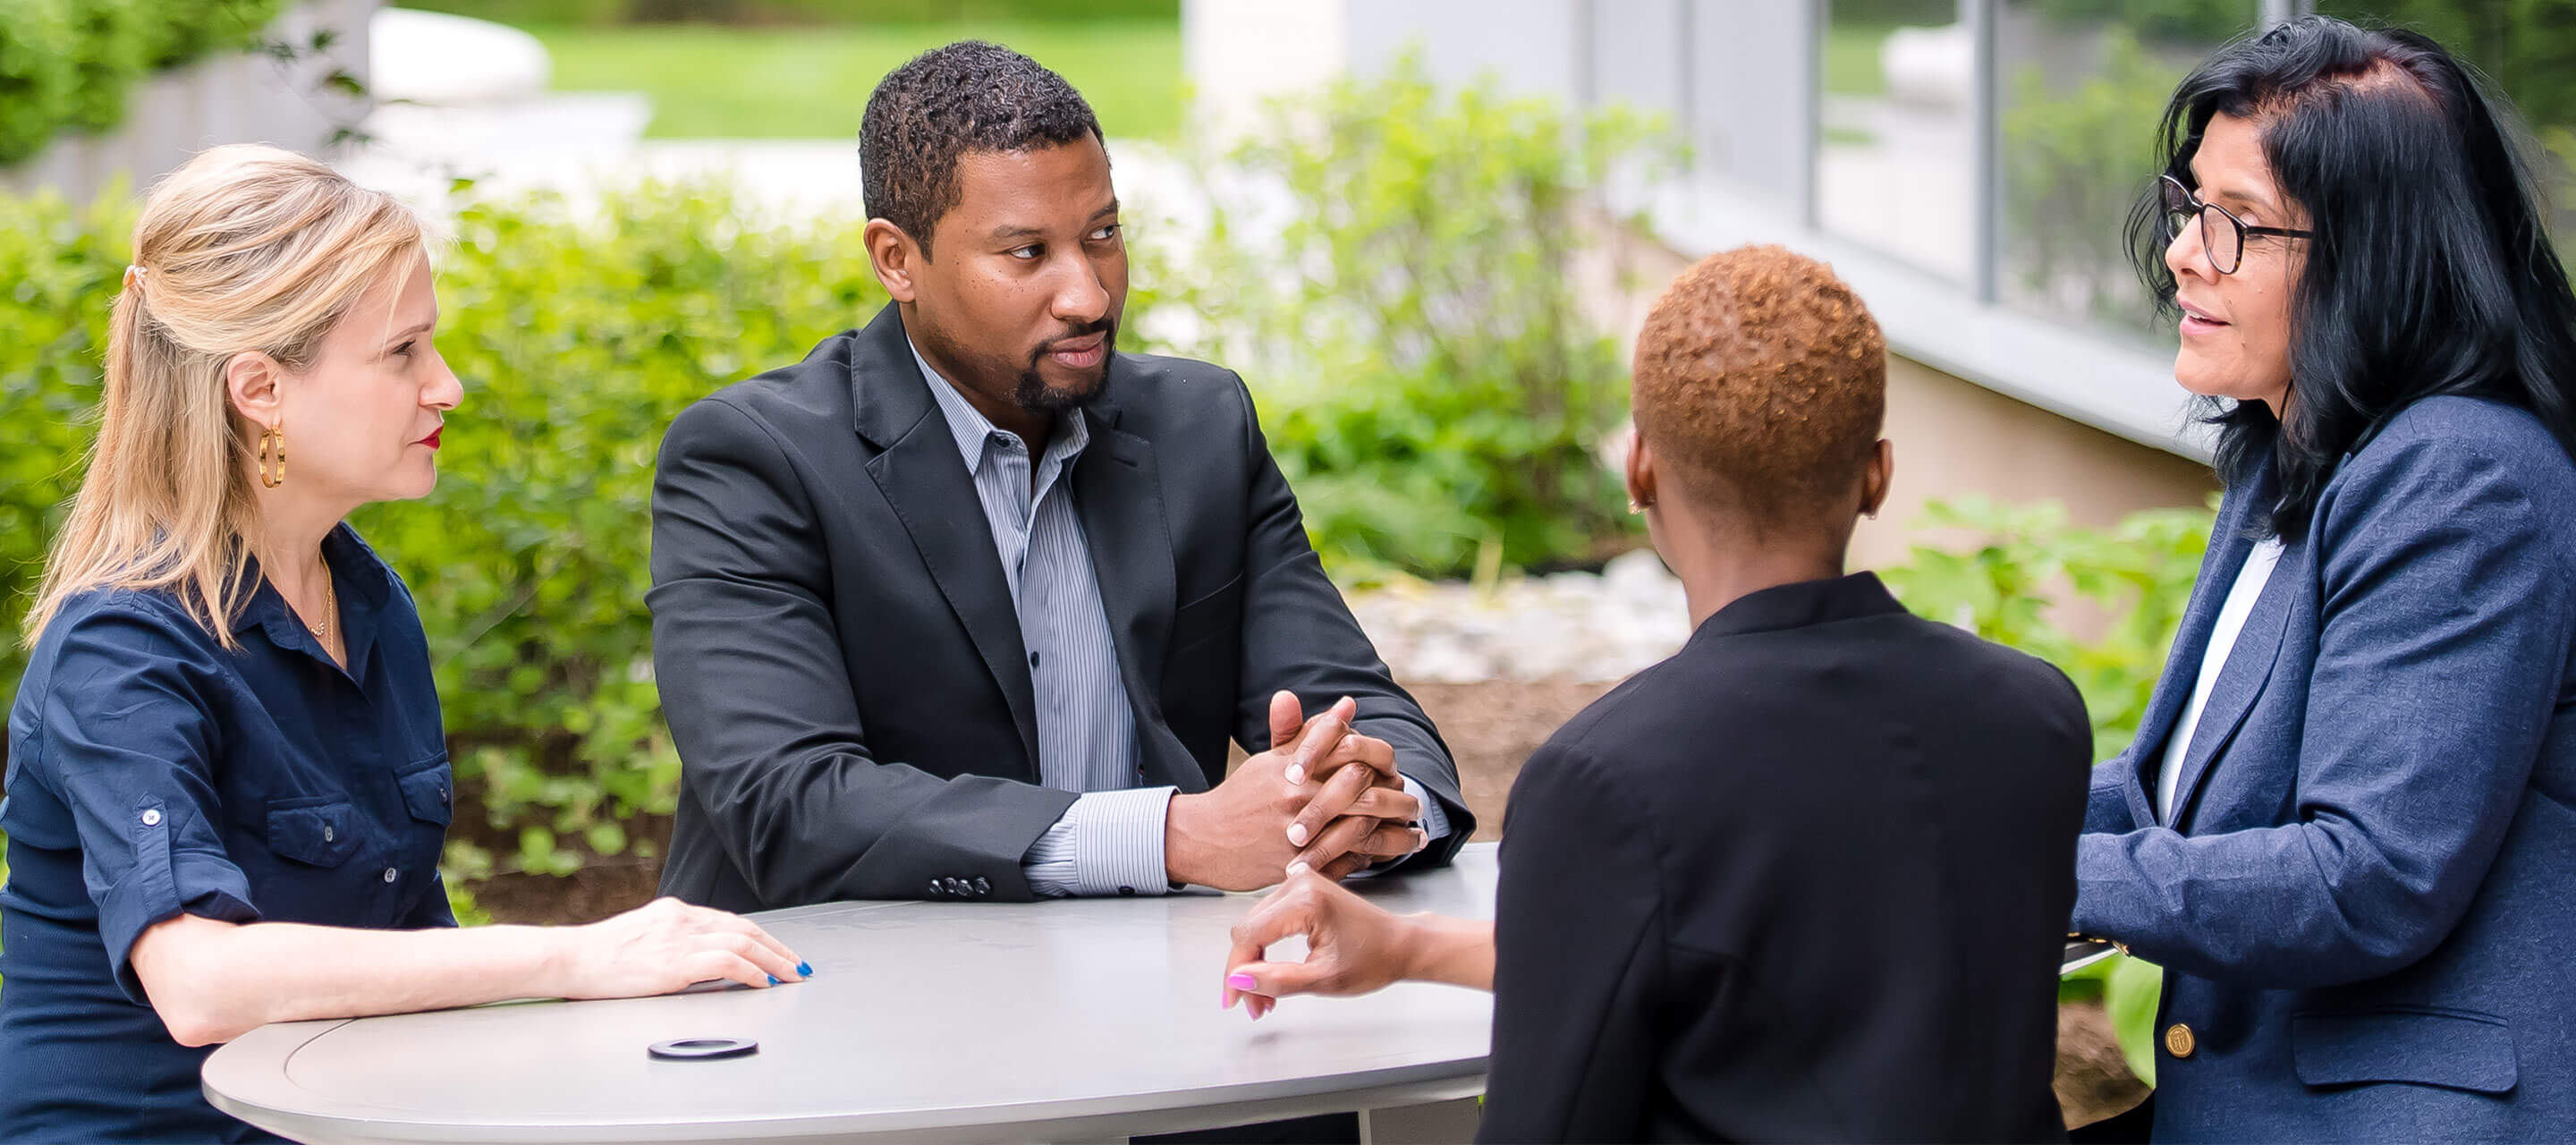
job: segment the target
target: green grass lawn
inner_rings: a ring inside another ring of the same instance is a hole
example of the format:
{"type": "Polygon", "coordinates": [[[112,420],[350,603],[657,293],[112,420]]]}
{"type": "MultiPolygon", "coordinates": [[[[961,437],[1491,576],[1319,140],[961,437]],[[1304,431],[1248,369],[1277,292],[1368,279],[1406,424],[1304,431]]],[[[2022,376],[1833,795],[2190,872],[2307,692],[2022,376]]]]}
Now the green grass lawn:
{"type": "Polygon", "coordinates": [[[1825,91],[1837,95],[1876,96],[1884,95],[1886,86],[1879,52],[1883,44],[1896,25],[1837,21],[1829,26],[1824,44],[1823,79],[1825,91]]]}
{"type": "Polygon", "coordinates": [[[657,25],[603,28],[531,28],[554,56],[553,88],[559,91],[642,91],[652,98],[655,114],[646,135],[656,138],[840,138],[856,141],[867,98],[884,74],[915,54],[959,38],[982,38],[1009,45],[1060,73],[1086,96],[1110,137],[1174,138],[1181,124],[1181,53],[1178,23],[1088,21],[1081,23],[952,23],[805,28],[657,25]]]}

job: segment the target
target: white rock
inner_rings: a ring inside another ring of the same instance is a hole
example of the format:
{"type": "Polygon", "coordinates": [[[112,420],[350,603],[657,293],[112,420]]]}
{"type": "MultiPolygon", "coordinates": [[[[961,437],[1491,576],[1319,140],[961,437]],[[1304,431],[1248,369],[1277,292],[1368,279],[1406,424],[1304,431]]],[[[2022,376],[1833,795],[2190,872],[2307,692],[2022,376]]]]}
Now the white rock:
{"type": "Polygon", "coordinates": [[[504,25],[448,14],[385,8],[375,12],[369,23],[369,87],[377,98],[443,106],[528,100],[545,94],[551,75],[551,56],[534,35],[504,25]]]}
{"type": "Polygon", "coordinates": [[[1880,48],[1881,64],[1889,96],[1898,101],[1930,107],[1955,108],[1967,106],[1974,87],[1974,42],[1969,28],[1964,23],[1937,27],[1900,27],[1891,32],[1880,48]]]}

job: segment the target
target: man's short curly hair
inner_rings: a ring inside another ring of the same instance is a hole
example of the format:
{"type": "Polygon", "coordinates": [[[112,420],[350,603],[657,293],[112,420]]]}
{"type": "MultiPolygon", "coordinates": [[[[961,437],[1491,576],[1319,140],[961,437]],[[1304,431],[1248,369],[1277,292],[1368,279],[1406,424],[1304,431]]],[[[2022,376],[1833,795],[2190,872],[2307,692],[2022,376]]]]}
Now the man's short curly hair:
{"type": "Polygon", "coordinates": [[[1885,407],[1885,341],[1876,322],[1854,293],[1825,265],[1777,246],[1747,246],[1711,255],[1683,273],[1667,288],[1646,319],[1634,356],[1633,406],[1636,425],[1670,476],[1699,496],[1744,509],[1760,527],[1800,527],[1849,495],[1879,436],[1885,407]]]}
{"type": "Polygon", "coordinates": [[[963,196],[957,169],[960,157],[971,151],[1015,151],[1066,144],[1101,133],[1092,108],[1061,76],[1014,50],[989,42],[966,39],[925,52],[890,72],[874,90],[864,111],[860,146],[864,208],[872,218],[885,218],[914,239],[928,258],[933,227],[963,196]]]}

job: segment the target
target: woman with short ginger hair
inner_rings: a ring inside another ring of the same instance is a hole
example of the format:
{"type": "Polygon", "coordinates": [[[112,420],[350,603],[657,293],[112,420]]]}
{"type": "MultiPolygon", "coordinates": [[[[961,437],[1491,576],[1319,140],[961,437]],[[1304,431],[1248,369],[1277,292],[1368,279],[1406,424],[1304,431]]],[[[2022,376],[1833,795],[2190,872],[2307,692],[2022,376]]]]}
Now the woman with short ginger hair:
{"type": "Polygon", "coordinates": [[[1394,916],[1313,875],[1293,879],[1237,926],[1225,992],[1261,1016],[1286,994],[1361,994],[1406,977],[1494,990],[1495,1015],[1481,1140],[2024,1140],[2063,1137],[2053,1092],[2057,979],[2091,736],[2081,698],[2049,665],[1906,612],[1872,574],[1843,572],[1851,530],[1885,500],[1893,453],[1878,436],[1885,403],[1885,341],[1864,306],[1824,265],[1772,246],[1714,255],[1680,276],[1657,303],[1637,342],[1628,488],[1656,550],[1683,582],[1694,629],[1686,646],[1579,713],[1524,765],[1510,797],[1495,922],[1394,916]],[[1305,962],[1267,962],[1265,948],[1294,934],[1309,940],[1305,962]]]}

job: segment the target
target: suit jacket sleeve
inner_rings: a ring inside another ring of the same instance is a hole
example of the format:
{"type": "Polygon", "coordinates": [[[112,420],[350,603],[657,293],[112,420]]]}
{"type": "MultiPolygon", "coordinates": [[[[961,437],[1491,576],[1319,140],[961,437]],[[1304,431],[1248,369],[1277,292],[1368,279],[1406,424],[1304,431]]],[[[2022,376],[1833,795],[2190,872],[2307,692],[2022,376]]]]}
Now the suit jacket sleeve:
{"type": "Polygon", "coordinates": [[[658,683],[690,793],[701,802],[728,856],[764,903],[785,904],[856,898],[919,898],[933,878],[988,878],[996,899],[1032,898],[1020,862],[1030,846],[1069,807],[1074,795],[989,776],[942,777],[872,755],[827,601],[829,578],[814,506],[780,444],[748,414],[719,399],[699,402],[675,421],[663,444],[655,486],[651,604],[658,683]]]}
{"type": "Polygon", "coordinates": [[[1608,776],[1582,752],[1550,744],[1531,757],[1511,793],[1496,910],[1495,1005],[1485,1114],[1479,1139],[1488,1142],[1629,1141],[1643,1140],[1645,1098],[1657,1075],[1658,1046],[1653,1031],[1665,961],[1661,888],[1651,829],[1640,814],[1646,803],[1612,787],[1608,776]]]}
{"type": "Polygon", "coordinates": [[[2308,988],[2366,980],[2402,969],[2436,948],[2467,909],[2495,856],[2534,766],[2569,652],[2572,577],[2550,517],[2566,509],[2532,493],[2514,462],[2475,442],[2413,438],[2356,456],[2318,510],[2319,631],[2297,770],[2295,823],[2194,837],[2157,827],[2080,839],[2076,929],[2127,941],[2138,955],[2193,976],[2254,986],[2308,988]]]}
{"type": "Polygon", "coordinates": [[[2126,785],[2136,765],[2130,752],[2123,752],[2120,757],[2092,767],[2083,830],[2088,833],[2126,833],[2138,827],[2129,803],[2126,785]]]}
{"type": "Polygon", "coordinates": [[[1249,391],[1234,377],[1241,400],[1245,445],[1252,469],[1248,490],[1241,684],[1234,739],[1249,752],[1269,749],[1269,698],[1280,689],[1294,692],[1311,713],[1347,695],[1356,701],[1355,730],[1391,744],[1400,771],[1428,789],[1448,818],[1450,834],[1395,868],[1445,865],[1475,830],[1475,819],[1465,806],[1451,753],[1417,703],[1396,682],[1325,572],[1308,539],[1297,502],[1266,444],[1249,391]]]}

